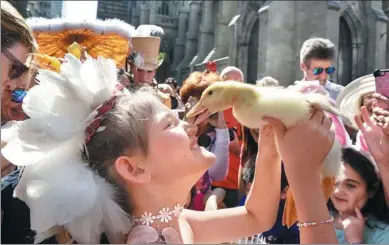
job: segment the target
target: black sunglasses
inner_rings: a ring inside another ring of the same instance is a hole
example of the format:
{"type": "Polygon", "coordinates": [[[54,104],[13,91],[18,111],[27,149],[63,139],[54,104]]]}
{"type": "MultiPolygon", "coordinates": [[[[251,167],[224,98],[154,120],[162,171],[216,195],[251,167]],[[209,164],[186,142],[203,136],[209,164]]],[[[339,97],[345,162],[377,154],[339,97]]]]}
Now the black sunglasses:
{"type": "Polygon", "coordinates": [[[1,52],[4,54],[11,63],[11,69],[9,75],[9,79],[13,80],[18,78],[22,75],[29,70],[29,68],[15,57],[15,56],[6,49],[3,49],[1,52]]]}
{"type": "Polygon", "coordinates": [[[325,71],[328,75],[332,75],[335,71],[336,70],[335,67],[331,66],[332,67],[322,68],[321,67],[312,69],[313,74],[315,75],[319,75],[325,71]]]}

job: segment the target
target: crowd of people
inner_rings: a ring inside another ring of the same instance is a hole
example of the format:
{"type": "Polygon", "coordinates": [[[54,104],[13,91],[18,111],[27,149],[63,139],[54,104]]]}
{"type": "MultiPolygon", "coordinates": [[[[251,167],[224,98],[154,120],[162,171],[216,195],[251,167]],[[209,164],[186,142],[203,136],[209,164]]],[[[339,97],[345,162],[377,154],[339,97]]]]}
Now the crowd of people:
{"type": "MultiPolygon", "coordinates": [[[[163,29],[153,25],[141,25],[136,29],[125,23],[97,21],[92,25],[62,22],[46,20],[48,37],[53,29],[66,31],[67,35],[78,35],[80,28],[96,34],[80,38],[62,35],[64,40],[78,40],[63,47],[63,57],[56,56],[59,52],[48,53],[47,43],[37,38],[38,28],[24,19],[10,3],[3,1],[1,5],[1,123],[1,175],[2,243],[175,243],[293,243],[389,244],[389,99],[376,92],[375,78],[372,73],[350,82],[344,87],[329,80],[336,71],[334,44],[326,38],[310,38],[303,43],[300,54],[300,65],[303,77],[285,89],[296,89],[296,93],[321,93],[350,120],[313,108],[310,119],[288,129],[275,118],[270,118],[259,128],[250,128],[240,124],[231,108],[211,115],[199,123],[185,115],[199,102],[204,91],[211,85],[228,81],[245,84],[244,73],[237,67],[229,66],[219,71],[215,62],[207,62],[203,71],[194,71],[181,83],[170,77],[159,83],[154,77],[163,60],[159,54],[163,29]],[[342,145],[342,169],[327,200],[323,194],[321,165],[336,141],[342,145]],[[112,35],[129,45],[100,47],[94,41],[91,47],[85,41],[97,36],[97,29],[104,30],[100,35],[112,35]],[[284,225],[286,208],[292,194],[298,221],[291,226],[284,225]]],[[[281,87],[275,78],[268,76],[257,81],[255,87],[281,87]]]]}

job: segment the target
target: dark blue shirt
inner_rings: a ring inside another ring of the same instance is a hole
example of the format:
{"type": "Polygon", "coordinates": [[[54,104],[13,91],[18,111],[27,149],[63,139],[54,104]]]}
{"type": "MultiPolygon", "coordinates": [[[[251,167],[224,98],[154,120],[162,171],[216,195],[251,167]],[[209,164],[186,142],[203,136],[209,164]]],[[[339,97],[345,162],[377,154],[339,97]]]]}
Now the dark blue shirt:
{"type": "MultiPolygon", "coordinates": [[[[285,200],[280,200],[279,208],[276,222],[273,227],[269,230],[265,232],[263,232],[260,236],[260,240],[264,241],[268,244],[298,244],[300,243],[299,234],[299,230],[296,224],[295,224],[291,227],[289,229],[285,226],[282,225],[282,220],[285,203],[285,200]]],[[[246,198],[246,196],[244,196],[241,200],[239,204],[241,206],[243,206],[245,202],[246,198]]]]}

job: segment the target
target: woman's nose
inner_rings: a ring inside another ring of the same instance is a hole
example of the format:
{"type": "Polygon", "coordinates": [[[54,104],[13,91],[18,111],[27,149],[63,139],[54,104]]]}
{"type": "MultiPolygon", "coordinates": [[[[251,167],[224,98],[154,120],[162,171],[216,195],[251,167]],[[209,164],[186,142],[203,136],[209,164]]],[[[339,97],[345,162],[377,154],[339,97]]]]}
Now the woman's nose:
{"type": "Polygon", "coordinates": [[[342,195],[344,194],[343,190],[340,185],[336,186],[335,185],[334,192],[335,194],[342,195]]]}

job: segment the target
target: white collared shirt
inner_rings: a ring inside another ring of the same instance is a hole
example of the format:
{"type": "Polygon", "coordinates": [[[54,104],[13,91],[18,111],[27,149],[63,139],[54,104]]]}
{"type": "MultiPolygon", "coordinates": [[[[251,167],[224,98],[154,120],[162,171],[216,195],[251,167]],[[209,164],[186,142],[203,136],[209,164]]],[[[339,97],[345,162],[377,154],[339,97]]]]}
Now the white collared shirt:
{"type": "MultiPolygon", "coordinates": [[[[324,87],[329,94],[330,98],[334,100],[335,102],[342,89],[343,91],[344,86],[343,86],[339,84],[334,83],[327,80],[326,85],[325,83],[324,87]]],[[[304,82],[305,80],[306,79],[302,79],[301,82],[304,82]]],[[[295,84],[296,85],[298,81],[296,81],[295,84]]]]}

